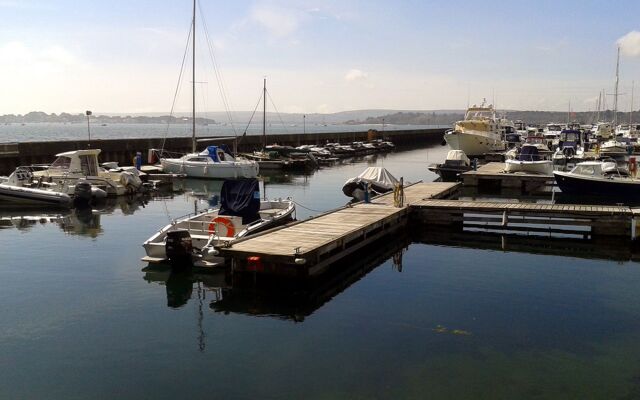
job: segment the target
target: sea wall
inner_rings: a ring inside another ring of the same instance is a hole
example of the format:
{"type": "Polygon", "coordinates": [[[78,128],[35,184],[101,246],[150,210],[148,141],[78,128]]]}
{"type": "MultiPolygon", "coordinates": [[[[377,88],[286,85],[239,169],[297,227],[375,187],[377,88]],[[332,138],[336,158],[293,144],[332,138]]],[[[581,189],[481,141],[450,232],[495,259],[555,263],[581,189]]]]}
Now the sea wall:
{"type": "MultiPolygon", "coordinates": [[[[132,159],[138,151],[143,153],[143,161],[146,162],[147,150],[152,148],[163,149],[173,152],[191,152],[191,137],[174,137],[164,139],[158,138],[94,140],[60,141],[13,143],[0,143],[0,175],[10,174],[17,166],[37,164],[50,164],[54,159],[56,154],[68,151],[89,148],[101,148],[100,162],[116,161],[122,165],[132,165],[132,159]]],[[[345,143],[383,138],[390,140],[399,148],[417,146],[441,142],[445,129],[435,128],[431,129],[381,131],[372,130],[366,131],[317,133],[300,133],[268,135],[267,140],[269,144],[296,146],[306,144],[323,144],[327,142],[336,142],[345,143]]],[[[262,148],[262,136],[250,135],[238,139],[238,151],[243,152],[256,150],[262,148]]],[[[226,143],[233,149],[233,139],[199,138],[198,149],[203,148],[208,145],[226,143]]]]}

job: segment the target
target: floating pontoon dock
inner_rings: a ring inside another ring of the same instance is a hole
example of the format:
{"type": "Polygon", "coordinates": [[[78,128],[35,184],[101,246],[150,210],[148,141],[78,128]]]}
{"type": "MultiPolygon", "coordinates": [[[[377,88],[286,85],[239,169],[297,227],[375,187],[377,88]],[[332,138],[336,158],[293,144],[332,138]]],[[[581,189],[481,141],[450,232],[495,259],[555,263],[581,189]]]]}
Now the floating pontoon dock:
{"type": "Polygon", "coordinates": [[[435,183],[420,183],[404,188],[404,206],[395,208],[393,193],[377,197],[370,203],[361,203],[335,210],[301,222],[243,239],[233,243],[232,247],[218,249],[223,257],[231,259],[232,269],[236,271],[257,270],[261,272],[296,276],[311,276],[319,274],[331,264],[405,225],[410,204],[425,198],[445,198],[458,189],[459,183],[433,182],[435,183]]]}
{"type": "Polygon", "coordinates": [[[524,235],[567,237],[592,239],[596,237],[618,237],[627,240],[636,239],[637,223],[640,219],[640,211],[623,206],[540,204],[453,200],[445,199],[460,188],[458,183],[417,183],[406,188],[403,207],[394,207],[394,197],[392,193],[377,197],[370,203],[360,203],[322,214],[310,219],[298,222],[237,241],[229,247],[219,249],[221,255],[229,261],[234,272],[254,271],[259,273],[288,276],[306,277],[319,275],[332,264],[383,237],[406,227],[409,220],[423,230],[435,231],[446,225],[455,229],[512,233],[524,235]]]}

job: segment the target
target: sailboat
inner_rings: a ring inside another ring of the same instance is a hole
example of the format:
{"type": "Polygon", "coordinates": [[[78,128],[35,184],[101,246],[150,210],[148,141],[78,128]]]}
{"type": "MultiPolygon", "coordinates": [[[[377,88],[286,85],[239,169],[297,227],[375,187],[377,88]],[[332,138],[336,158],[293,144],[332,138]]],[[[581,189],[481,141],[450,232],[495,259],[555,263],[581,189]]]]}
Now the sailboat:
{"type": "Polygon", "coordinates": [[[160,157],[160,162],[164,171],[168,173],[184,174],[188,177],[199,178],[222,179],[256,178],[259,170],[258,163],[254,161],[234,157],[226,146],[209,146],[201,152],[196,152],[196,136],[195,91],[196,78],[195,73],[196,43],[195,37],[196,27],[196,0],[194,0],[193,5],[192,32],[193,32],[192,41],[192,152],[179,158],[170,158],[160,157]]]}

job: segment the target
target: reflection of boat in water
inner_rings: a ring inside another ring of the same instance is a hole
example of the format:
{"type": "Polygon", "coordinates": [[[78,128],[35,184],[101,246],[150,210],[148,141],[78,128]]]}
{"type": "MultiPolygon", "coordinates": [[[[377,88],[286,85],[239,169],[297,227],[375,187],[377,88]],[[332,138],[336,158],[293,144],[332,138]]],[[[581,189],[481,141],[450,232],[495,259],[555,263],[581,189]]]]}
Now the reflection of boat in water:
{"type": "Polygon", "coordinates": [[[255,179],[225,180],[220,195],[221,201],[220,208],[213,208],[177,219],[165,226],[143,243],[147,256],[142,260],[151,263],[164,263],[169,262],[177,266],[185,266],[195,261],[207,264],[221,264],[224,260],[218,257],[214,247],[224,243],[228,244],[243,237],[269,229],[292,219],[296,207],[291,199],[260,200],[259,182],[255,179]]]}
{"type": "Polygon", "coordinates": [[[39,210],[36,214],[20,209],[1,209],[0,214],[0,228],[6,228],[29,229],[36,226],[49,223],[57,224],[61,230],[68,234],[84,236],[96,237],[102,234],[101,217],[119,211],[124,215],[130,215],[146,204],[147,198],[140,196],[120,196],[116,198],[107,198],[97,206],[87,207],[77,207],[71,210],[39,210]]]}
{"type": "Polygon", "coordinates": [[[255,282],[249,277],[236,277],[232,280],[226,271],[218,269],[212,274],[204,274],[172,272],[170,268],[153,265],[144,269],[144,280],[166,285],[167,305],[173,308],[182,306],[192,299],[195,285],[202,284],[207,291],[213,294],[209,304],[211,310],[225,314],[233,313],[254,316],[267,316],[279,319],[300,322],[373,270],[386,262],[391,261],[395,270],[402,272],[402,255],[406,247],[410,242],[407,234],[400,234],[397,238],[372,247],[367,251],[339,262],[319,278],[311,282],[259,280],[255,282]]]}

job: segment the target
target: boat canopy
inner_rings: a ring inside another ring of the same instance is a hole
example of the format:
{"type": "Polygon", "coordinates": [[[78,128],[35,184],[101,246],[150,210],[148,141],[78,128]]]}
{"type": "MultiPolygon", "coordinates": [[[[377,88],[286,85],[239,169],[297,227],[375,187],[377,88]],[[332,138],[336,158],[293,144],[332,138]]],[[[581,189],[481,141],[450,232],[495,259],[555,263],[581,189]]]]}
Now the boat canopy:
{"type": "Polygon", "coordinates": [[[465,165],[470,165],[470,160],[467,156],[464,151],[460,150],[451,150],[447,153],[446,160],[455,161],[463,161],[465,165]]]}
{"type": "Polygon", "coordinates": [[[259,210],[260,212],[260,198],[259,183],[257,179],[237,179],[235,180],[226,180],[223,184],[221,190],[221,206],[218,214],[222,215],[242,217],[242,221],[243,225],[248,224],[260,219],[259,210]]]}
{"type": "Polygon", "coordinates": [[[539,161],[540,159],[539,151],[537,147],[533,145],[527,145],[525,144],[521,149],[520,153],[518,156],[518,160],[523,161],[539,161]]]}
{"type": "Polygon", "coordinates": [[[359,175],[355,178],[350,179],[347,183],[351,181],[355,181],[359,182],[363,181],[390,190],[394,188],[396,184],[399,184],[399,182],[389,171],[384,168],[380,167],[368,167],[364,172],[359,175]]]}

